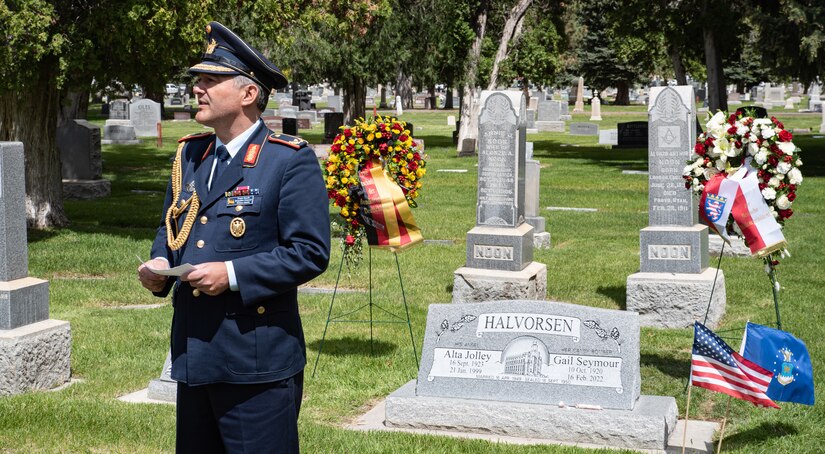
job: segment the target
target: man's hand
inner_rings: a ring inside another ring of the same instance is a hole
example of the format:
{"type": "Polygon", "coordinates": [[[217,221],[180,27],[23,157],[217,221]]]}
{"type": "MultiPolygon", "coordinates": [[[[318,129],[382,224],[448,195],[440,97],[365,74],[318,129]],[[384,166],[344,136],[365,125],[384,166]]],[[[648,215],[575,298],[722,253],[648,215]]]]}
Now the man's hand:
{"type": "Polygon", "coordinates": [[[167,276],[158,275],[150,271],[147,267],[148,266],[154,269],[169,269],[169,263],[164,259],[160,258],[156,258],[141,264],[138,268],[138,278],[143,286],[147,289],[153,292],[158,292],[162,291],[168,278],[167,276]]]}
{"type": "Polygon", "coordinates": [[[223,262],[208,262],[194,265],[195,269],[181,276],[182,281],[189,282],[192,287],[208,295],[213,296],[217,295],[229,289],[229,279],[226,264],[223,262]]]}

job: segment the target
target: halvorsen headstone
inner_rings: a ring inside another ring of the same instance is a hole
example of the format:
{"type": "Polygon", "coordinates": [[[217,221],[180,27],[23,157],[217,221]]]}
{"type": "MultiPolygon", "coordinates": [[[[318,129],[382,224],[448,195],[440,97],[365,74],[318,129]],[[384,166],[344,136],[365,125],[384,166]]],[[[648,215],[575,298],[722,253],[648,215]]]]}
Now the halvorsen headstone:
{"type": "Polygon", "coordinates": [[[478,194],[476,216],[476,227],[467,233],[466,265],[455,272],[453,302],[467,302],[493,299],[538,298],[530,295],[539,291],[542,299],[546,288],[546,266],[533,262],[532,227],[526,223],[524,218],[526,109],[524,98],[521,92],[507,91],[483,91],[480,98],[478,161],[478,194]],[[516,295],[496,294],[512,287],[512,283],[534,278],[540,274],[545,278],[527,285],[526,292],[516,295]],[[495,272],[477,272],[481,270],[490,270],[495,272]]]}
{"type": "Polygon", "coordinates": [[[136,135],[142,137],[158,137],[157,125],[161,120],[161,108],[160,104],[149,99],[143,99],[129,105],[129,117],[135,130],[136,135]]]}
{"type": "Polygon", "coordinates": [[[22,142],[0,142],[0,395],[18,394],[34,389],[48,389],[66,382],[70,376],[71,331],[69,322],[49,319],[49,290],[47,281],[28,276],[24,155],[22,142]]]}
{"type": "Polygon", "coordinates": [[[675,428],[677,413],[675,398],[641,395],[639,321],[636,313],[553,302],[520,300],[457,305],[430,305],[418,378],[415,388],[409,383],[387,398],[385,424],[394,427],[436,428],[596,444],[627,448],[665,449],[668,434],[675,428]]]}
{"type": "Polygon", "coordinates": [[[696,203],[689,191],[685,190],[682,174],[685,163],[691,156],[696,135],[696,115],[692,86],[652,87],[649,108],[649,225],[640,231],[640,271],[627,278],[627,309],[640,313],[642,325],[672,328],[691,326],[694,320],[703,320],[712,293],[713,297],[706,323],[714,327],[724,314],[725,302],[724,274],[720,271],[715,281],[716,270],[708,267],[708,228],[697,223],[698,215],[696,203]]]}

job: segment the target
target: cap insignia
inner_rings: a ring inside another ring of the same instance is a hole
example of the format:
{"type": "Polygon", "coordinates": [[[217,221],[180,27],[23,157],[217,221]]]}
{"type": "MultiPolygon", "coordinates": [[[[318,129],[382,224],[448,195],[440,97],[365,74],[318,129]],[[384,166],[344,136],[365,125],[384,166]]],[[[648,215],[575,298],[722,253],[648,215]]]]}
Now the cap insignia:
{"type": "Polygon", "coordinates": [[[212,54],[217,46],[217,41],[213,38],[210,43],[206,46],[205,54],[212,54]]]}

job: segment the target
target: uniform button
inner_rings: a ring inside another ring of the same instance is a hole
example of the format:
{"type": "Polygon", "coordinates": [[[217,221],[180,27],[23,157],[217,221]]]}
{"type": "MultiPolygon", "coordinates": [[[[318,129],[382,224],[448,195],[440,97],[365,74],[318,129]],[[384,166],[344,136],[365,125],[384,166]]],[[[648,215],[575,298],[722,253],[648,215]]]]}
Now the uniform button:
{"type": "Polygon", "coordinates": [[[195,289],[192,291],[192,295],[195,297],[196,297],[200,296],[201,292],[199,291],[201,290],[195,289]]]}
{"type": "Polygon", "coordinates": [[[205,244],[204,240],[198,240],[196,244],[197,247],[199,248],[203,248],[205,244]]]}
{"type": "Polygon", "coordinates": [[[201,224],[207,224],[208,220],[207,216],[202,216],[200,219],[201,224]]]}
{"type": "Polygon", "coordinates": [[[243,206],[239,205],[238,204],[235,208],[235,211],[238,212],[242,211],[243,210],[243,206]]]}
{"type": "Polygon", "coordinates": [[[260,305],[257,309],[258,314],[264,314],[266,310],[265,307],[261,306],[260,305]]]}

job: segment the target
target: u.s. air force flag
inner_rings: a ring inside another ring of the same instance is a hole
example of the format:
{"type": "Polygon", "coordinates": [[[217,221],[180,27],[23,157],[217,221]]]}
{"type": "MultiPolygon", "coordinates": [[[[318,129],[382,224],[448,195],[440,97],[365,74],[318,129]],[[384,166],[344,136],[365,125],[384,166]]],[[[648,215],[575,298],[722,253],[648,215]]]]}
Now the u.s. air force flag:
{"type": "Polygon", "coordinates": [[[748,322],[746,328],[742,345],[742,356],[768,370],[773,372],[773,377],[766,393],[774,401],[794,402],[807,405],[814,405],[814,387],[812,365],[809,353],[803,342],[787,332],[748,322]]]}

